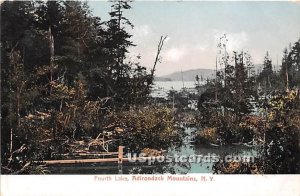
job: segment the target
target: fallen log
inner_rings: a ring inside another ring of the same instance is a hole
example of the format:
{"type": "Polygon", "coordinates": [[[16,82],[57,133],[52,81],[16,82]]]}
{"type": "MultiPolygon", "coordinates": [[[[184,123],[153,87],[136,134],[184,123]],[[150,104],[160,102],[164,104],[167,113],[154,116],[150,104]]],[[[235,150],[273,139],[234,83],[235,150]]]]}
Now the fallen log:
{"type": "Polygon", "coordinates": [[[92,153],[86,152],[88,153],[72,153],[62,154],[58,154],[56,155],[63,156],[107,156],[116,155],[119,153],[117,152],[110,152],[106,153],[108,152],[102,153],[92,153]]]}
{"type": "MultiPolygon", "coordinates": [[[[86,159],[68,160],[49,160],[43,161],[44,164],[49,165],[67,164],[76,164],[93,163],[99,163],[114,162],[118,163],[119,162],[119,158],[106,158],[104,159],[86,159]]],[[[148,160],[153,160],[162,158],[165,156],[158,156],[156,157],[146,157],[128,158],[123,158],[122,160],[123,162],[128,161],[139,161],[144,162],[148,160]]]]}

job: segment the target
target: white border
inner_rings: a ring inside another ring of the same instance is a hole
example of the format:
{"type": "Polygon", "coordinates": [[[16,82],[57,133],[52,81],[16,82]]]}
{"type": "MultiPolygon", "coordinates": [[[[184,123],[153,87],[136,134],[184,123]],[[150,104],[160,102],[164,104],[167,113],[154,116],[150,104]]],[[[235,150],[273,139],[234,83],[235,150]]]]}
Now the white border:
{"type": "Polygon", "coordinates": [[[172,175],[180,177],[195,177],[198,182],[190,181],[169,181],[166,179],[168,175],[164,175],[164,181],[133,181],[132,176],[152,177],[154,175],[38,175],[34,176],[30,175],[17,175],[19,176],[5,175],[1,176],[1,196],[49,196],[68,195],[72,196],[77,195],[83,196],[94,195],[178,195],[236,195],[244,195],[248,196],[259,195],[295,196],[300,195],[300,175],[223,175],[201,174],[189,174],[187,175],[172,175]],[[109,177],[113,180],[108,181],[94,180],[98,177],[109,177]],[[120,181],[115,179],[125,178],[126,176],[130,181],[120,181]],[[213,180],[209,180],[212,176],[213,180]],[[203,180],[205,177],[206,181],[203,180]]]}

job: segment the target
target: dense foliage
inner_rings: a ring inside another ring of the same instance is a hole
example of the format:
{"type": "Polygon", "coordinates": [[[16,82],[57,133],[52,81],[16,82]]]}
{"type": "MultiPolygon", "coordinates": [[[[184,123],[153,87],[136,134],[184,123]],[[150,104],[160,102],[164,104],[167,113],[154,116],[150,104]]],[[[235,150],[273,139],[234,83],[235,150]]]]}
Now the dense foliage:
{"type": "MultiPolygon", "coordinates": [[[[218,72],[215,79],[208,82],[206,91],[199,97],[198,107],[201,114],[197,116],[198,124],[202,129],[197,136],[197,141],[203,143],[211,143],[220,145],[229,144],[242,144],[247,145],[260,144],[261,148],[260,153],[261,157],[257,158],[254,164],[217,163],[215,166],[215,172],[220,173],[253,173],[252,169],[255,168],[257,173],[299,173],[299,160],[298,155],[300,151],[299,141],[300,137],[299,116],[299,108],[300,102],[299,90],[300,86],[299,79],[299,67],[300,63],[299,40],[290,48],[290,52],[285,48],[281,69],[274,72],[272,62],[267,52],[263,64],[263,70],[255,76],[251,70],[253,67],[250,56],[243,53],[238,54],[234,52],[233,61],[229,61],[229,55],[225,52],[222,57],[225,70],[218,72]]],[[[221,48],[226,46],[226,42],[221,48]]]]}
{"type": "MultiPolygon", "coordinates": [[[[7,171],[19,169],[25,161],[49,159],[53,152],[63,153],[69,151],[71,143],[86,138],[94,138],[102,132],[112,112],[125,111],[132,107],[137,107],[147,101],[153,79],[153,74],[148,72],[145,67],[135,60],[128,60],[128,49],[134,45],[130,39],[132,35],[128,33],[128,28],[133,28],[133,24],[123,14],[130,8],[129,1],[120,1],[112,2],[109,21],[105,21],[94,15],[86,2],[74,1],[6,1],[1,4],[1,101],[1,122],[1,160],[7,171]],[[22,163],[13,168],[12,163],[17,162],[22,157],[22,163]]],[[[157,130],[169,129],[167,125],[157,130]]]]}

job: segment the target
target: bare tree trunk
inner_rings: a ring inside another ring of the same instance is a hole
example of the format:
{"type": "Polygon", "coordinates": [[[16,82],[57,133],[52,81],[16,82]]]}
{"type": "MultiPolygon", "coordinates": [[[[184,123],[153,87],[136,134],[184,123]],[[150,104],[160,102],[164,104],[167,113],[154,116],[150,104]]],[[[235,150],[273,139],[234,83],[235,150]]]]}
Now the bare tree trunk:
{"type": "Polygon", "coordinates": [[[54,40],[51,30],[51,26],[49,26],[48,36],[49,38],[49,42],[50,58],[50,85],[51,83],[50,88],[50,96],[52,92],[52,87],[53,75],[54,59],[54,40]]]}
{"type": "Polygon", "coordinates": [[[288,67],[286,63],[286,90],[288,93],[289,89],[289,84],[288,71],[288,67]]]}
{"type": "MultiPolygon", "coordinates": [[[[11,119],[9,121],[10,123],[9,124],[11,129],[10,130],[10,144],[9,148],[10,154],[11,155],[13,151],[13,127],[12,129],[13,123],[11,119]]],[[[14,68],[13,63],[14,60],[13,55],[14,51],[15,53],[15,48],[18,46],[19,42],[18,40],[17,42],[13,47],[10,52],[10,63],[14,68]]],[[[13,77],[11,72],[10,75],[9,88],[11,91],[12,87],[12,83],[13,77]]],[[[9,104],[9,109],[10,113],[13,113],[13,104],[11,100],[9,104]]]]}
{"type": "Polygon", "coordinates": [[[217,56],[216,59],[216,69],[215,76],[216,74],[215,83],[215,102],[217,102],[218,98],[218,94],[217,89],[218,91],[217,87],[218,83],[217,76],[217,56]]]}
{"type": "Polygon", "coordinates": [[[167,36],[161,36],[160,39],[157,50],[157,52],[153,67],[151,71],[151,77],[153,78],[156,66],[159,60],[160,54],[161,51],[165,40],[166,40],[167,36]]]}
{"type": "Polygon", "coordinates": [[[13,147],[13,130],[11,127],[10,132],[10,156],[12,154],[13,150],[12,151],[13,147]]]}
{"type": "MultiPolygon", "coordinates": [[[[154,63],[153,67],[151,71],[151,75],[150,76],[153,82],[154,77],[154,73],[156,68],[156,66],[159,61],[160,54],[165,40],[166,40],[167,36],[161,36],[160,39],[157,49],[156,57],[154,63]]],[[[151,83],[148,83],[144,90],[142,91],[144,91],[149,88],[150,84],[151,83]]]]}
{"type": "Polygon", "coordinates": [[[224,78],[224,86],[226,90],[227,82],[227,78],[226,74],[227,66],[227,55],[226,44],[225,46],[225,66],[224,73],[225,71],[224,78]]]}
{"type": "Polygon", "coordinates": [[[20,124],[20,87],[17,87],[17,93],[16,97],[17,101],[17,107],[16,105],[17,109],[16,113],[17,119],[17,125],[19,128],[20,124]]]}

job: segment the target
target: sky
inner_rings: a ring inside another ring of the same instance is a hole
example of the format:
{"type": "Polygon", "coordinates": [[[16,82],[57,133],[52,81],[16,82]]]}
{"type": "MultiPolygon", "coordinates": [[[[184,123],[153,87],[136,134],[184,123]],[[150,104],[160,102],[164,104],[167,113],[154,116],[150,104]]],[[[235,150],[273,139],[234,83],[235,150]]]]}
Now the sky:
{"type": "MultiPolygon", "coordinates": [[[[132,9],[125,11],[124,14],[134,25],[134,29],[130,29],[129,32],[134,35],[131,39],[137,46],[130,48],[130,57],[134,60],[136,55],[141,55],[140,64],[150,69],[153,65],[160,36],[167,35],[168,37],[163,47],[161,55],[162,56],[161,63],[157,65],[156,76],[162,76],[177,71],[202,68],[205,69],[214,69],[216,56],[218,52],[217,44],[219,39],[223,34],[227,35],[228,41],[227,48],[230,54],[234,51],[248,51],[252,57],[254,64],[262,64],[265,55],[268,50],[274,64],[281,63],[281,59],[284,48],[297,41],[300,37],[300,2],[246,2],[236,1],[232,2],[184,1],[138,1],[131,3],[132,9]]],[[[112,3],[101,1],[91,1],[89,3],[94,15],[100,16],[104,20],[109,20],[109,13],[112,3]]]]}

